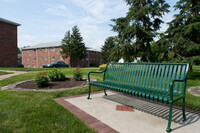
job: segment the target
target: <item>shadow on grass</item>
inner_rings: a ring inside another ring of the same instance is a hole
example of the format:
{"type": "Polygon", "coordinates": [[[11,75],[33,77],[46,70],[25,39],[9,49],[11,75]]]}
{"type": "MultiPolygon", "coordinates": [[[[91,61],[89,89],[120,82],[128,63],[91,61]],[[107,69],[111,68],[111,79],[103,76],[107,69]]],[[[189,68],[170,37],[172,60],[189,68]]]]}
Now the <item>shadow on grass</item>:
{"type": "Polygon", "coordinates": [[[192,72],[188,74],[187,78],[193,80],[200,80],[200,75],[199,77],[200,73],[200,72],[192,72]]]}
{"type": "MultiPolygon", "coordinates": [[[[169,106],[158,104],[152,103],[154,102],[150,102],[143,100],[141,100],[137,98],[134,98],[118,94],[113,94],[115,95],[104,96],[104,98],[121,104],[131,107],[137,110],[139,110],[146,113],[159,117],[163,119],[168,120],[169,112],[169,106]]],[[[186,119],[183,123],[183,119],[182,110],[174,108],[173,109],[172,118],[172,122],[174,122],[180,124],[180,126],[174,128],[173,131],[185,126],[192,124],[200,120],[200,114],[197,114],[189,112],[186,111],[186,119]]],[[[167,128],[167,125],[166,126],[167,128]]]]}

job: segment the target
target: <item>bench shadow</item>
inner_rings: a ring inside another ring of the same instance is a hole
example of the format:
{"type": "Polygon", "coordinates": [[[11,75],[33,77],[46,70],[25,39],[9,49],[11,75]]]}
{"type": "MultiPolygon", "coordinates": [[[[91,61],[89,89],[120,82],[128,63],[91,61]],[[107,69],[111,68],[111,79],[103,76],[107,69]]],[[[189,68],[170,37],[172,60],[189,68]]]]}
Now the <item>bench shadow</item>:
{"type": "MultiPolygon", "coordinates": [[[[169,110],[169,106],[160,104],[160,103],[158,104],[151,102],[139,99],[140,98],[135,97],[131,97],[119,94],[116,94],[112,95],[104,96],[104,98],[121,104],[128,106],[140,111],[156,116],[166,120],[168,120],[169,110]]],[[[179,124],[181,125],[172,129],[173,131],[183,127],[194,123],[200,120],[200,114],[196,114],[191,112],[187,112],[186,110],[186,119],[184,122],[183,119],[182,110],[178,109],[173,107],[172,116],[172,122],[174,122],[179,124]]],[[[167,125],[166,126],[167,128],[167,125]]]]}

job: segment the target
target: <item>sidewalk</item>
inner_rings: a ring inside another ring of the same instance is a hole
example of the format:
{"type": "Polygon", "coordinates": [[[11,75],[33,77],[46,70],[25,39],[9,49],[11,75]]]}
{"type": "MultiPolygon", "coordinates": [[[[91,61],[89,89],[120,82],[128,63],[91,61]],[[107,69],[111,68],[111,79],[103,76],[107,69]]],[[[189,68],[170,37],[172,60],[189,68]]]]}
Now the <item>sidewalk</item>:
{"type": "MultiPolygon", "coordinates": [[[[62,98],[54,99],[59,103],[71,112],[73,113],[88,125],[93,128],[99,132],[109,132],[132,133],[166,133],[166,129],[168,121],[168,116],[169,108],[165,106],[146,101],[131,97],[126,96],[116,93],[108,91],[108,96],[106,96],[102,93],[92,94],[91,97],[93,99],[87,100],[87,95],[83,95],[76,97],[62,98]],[[121,104],[125,105],[130,106],[135,110],[133,111],[120,111],[116,110],[116,106],[121,104]]],[[[198,114],[187,112],[186,113],[187,120],[184,122],[182,122],[182,111],[178,109],[173,108],[172,127],[172,133],[198,133],[200,130],[200,115],[198,114]]]]}
{"type": "Polygon", "coordinates": [[[12,74],[1,75],[0,77],[0,81],[1,80],[17,75],[26,73],[28,72],[22,71],[16,71],[4,70],[0,70],[0,71],[7,72],[12,72],[12,74]]]}

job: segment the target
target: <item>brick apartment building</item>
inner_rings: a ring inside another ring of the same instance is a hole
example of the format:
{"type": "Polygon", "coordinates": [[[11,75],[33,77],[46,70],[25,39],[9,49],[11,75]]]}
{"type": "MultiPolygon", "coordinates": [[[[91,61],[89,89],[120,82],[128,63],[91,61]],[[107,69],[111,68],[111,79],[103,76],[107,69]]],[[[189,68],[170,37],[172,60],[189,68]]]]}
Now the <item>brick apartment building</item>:
{"type": "MultiPolygon", "coordinates": [[[[69,61],[70,57],[66,58],[68,59],[63,59],[61,53],[60,55],[60,51],[63,50],[60,48],[61,44],[61,42],[51,42],[49,43],[44,43],[22,49],[22,65],[23,63],[24,67],[33,68],[41,68],[44,64],[48,64],[55,61],[62,61],[66,63],[67,64],[69,64],[69,61]]],[[[107,63],[102,59],[100,57],[100,51],[91,49],[92,48],[87,48],[87,54],[85,58],[85,59],[75,61],[74,63],[73,61],[72,67],[87,67],[96,64],[100,64],[107,63]]]]}
{"type": "Polygon", "coordinates": [[[0,19],[0,66],[5,67],[17,67],[18,62],[17,51],[17,26],[20,26],[20,24],[14,22],[1,18],[0,19]]]}

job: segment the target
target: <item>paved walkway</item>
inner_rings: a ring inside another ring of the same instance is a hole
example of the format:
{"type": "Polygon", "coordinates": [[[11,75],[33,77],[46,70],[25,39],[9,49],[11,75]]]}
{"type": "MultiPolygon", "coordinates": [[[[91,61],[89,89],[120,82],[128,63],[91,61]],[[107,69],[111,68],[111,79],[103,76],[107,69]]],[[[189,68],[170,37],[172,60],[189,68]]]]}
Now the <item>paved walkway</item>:
{"type": "MultiPolygon", "coordinates": [[[[168,121],[168,117],[169,107],[161,105],[131,97],[126,96],[116,93],[108,91],[108,96],[104,96],[104,94],[100,93],[92,94],[91,97],[92,99],[88,100],[86,95],[82,95],[77,97],[65,98],[59,98],[54,100],[63,105],[67,109],[74,114],[92,128],[93,128],[99,132],[106,133],[114,132],[127,133],[166,133],[166,129],[168,121]],[[133,107],[134,111],[120,111],[116,110],[116,106],[122,104],[133,107]]],[[[192,113],[187,111],[186,114],[187,120],[184,122],[182,122],[182,111],[178,109],[173,108],[172,127],[172,133],[199,133],[200,129],[200,114],[192,113]]]]}
{"type": "Polygon", "coordinates": [[[22,71],[16,71],[4,70],[0,70],[0,71],[7,72],[12,72],[12,74],[1,75],[0,77],[0,81],[1,80],[17,75],[26,73],[28,72],[22,71]]]}

